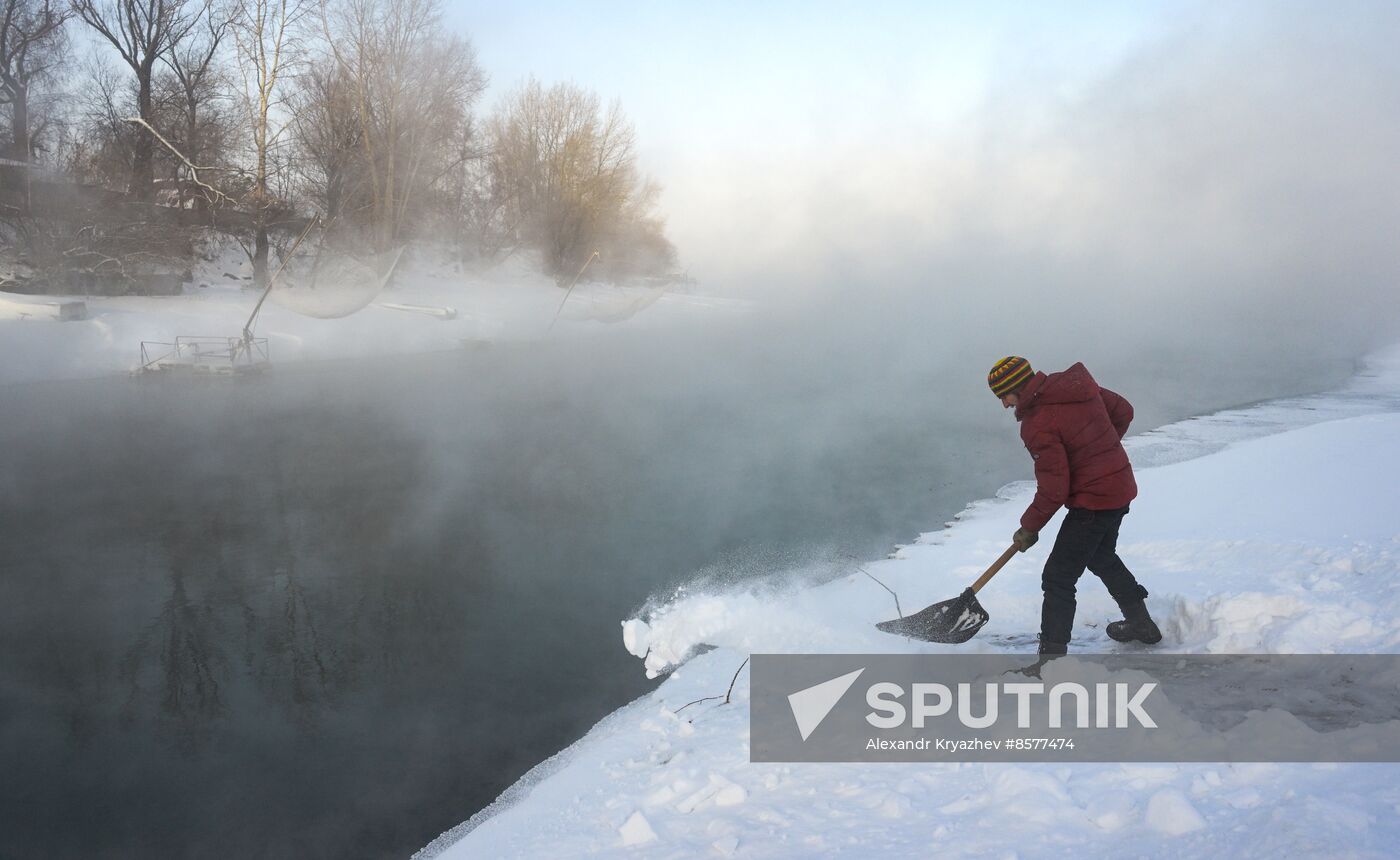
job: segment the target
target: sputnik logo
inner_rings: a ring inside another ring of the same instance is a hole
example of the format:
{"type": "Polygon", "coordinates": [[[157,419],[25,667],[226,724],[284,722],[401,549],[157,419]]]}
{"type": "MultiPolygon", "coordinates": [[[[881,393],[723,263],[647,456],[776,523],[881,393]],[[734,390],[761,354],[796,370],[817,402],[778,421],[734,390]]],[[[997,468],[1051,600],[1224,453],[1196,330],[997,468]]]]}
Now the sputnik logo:
{"type": "Polygon", "coordinates": [[[804,689],[789,695],[788,700],[802,739],[804,743],[828,715],[865,669],[861,668],[852,672],[804,689]]]}

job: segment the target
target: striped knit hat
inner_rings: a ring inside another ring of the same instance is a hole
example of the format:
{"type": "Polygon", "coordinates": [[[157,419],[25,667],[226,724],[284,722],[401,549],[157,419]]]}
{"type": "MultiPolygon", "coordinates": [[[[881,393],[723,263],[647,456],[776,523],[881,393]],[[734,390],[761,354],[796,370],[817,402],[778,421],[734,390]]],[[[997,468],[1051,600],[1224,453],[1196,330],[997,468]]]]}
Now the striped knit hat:
{"type": "Polygon", "coordinates": [[[988,384],[994,395],[999,398],[1013,392],[1025,382],[1030,379],[1034,372],[1027,359],[1017,356],[1007,356],[998,361],[988,374],[988,384]]]}

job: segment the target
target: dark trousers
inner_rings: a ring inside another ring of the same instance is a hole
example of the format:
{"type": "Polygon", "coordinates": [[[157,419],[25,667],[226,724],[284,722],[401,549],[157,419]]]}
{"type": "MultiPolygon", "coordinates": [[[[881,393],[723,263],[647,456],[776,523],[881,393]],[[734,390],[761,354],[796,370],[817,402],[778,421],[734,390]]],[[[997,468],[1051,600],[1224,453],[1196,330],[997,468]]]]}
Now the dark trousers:
{"type": "Polygon", "coordinates": [[[1126,506],[1117,510],[1096,511],[1078,508],[1068,509],[1042,574],[1042,587],[1044,595],[1040,638],[1042,642],[1069,644],[1076,605],[1076,584],[1086,568],[1100,578],[1120,607],[1146,599],[1147,593],[1115,552],[1120,523],[1129,510],[1126,506]]]}

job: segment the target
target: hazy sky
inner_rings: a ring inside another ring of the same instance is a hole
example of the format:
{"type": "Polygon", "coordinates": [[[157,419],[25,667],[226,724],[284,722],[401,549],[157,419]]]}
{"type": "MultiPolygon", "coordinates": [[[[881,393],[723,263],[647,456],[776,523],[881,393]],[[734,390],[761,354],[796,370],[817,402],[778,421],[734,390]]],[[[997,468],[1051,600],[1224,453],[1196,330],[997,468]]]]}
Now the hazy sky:
{"type": "Polygon", "coordinates": [[[608,2],[524,2],[453,7],[451,21],[472,36],[498,95],[532,74],[547,82],[570,79],[622,101],[636,123],[649,158],[675,158],[677,151],[712,146],[820,147],[832,138],[865,139],[882,126],[937,126],[953,121],[982,100],[1000,68],[1044,65],[1072,73],[1090,72],[1118,59],[1158,23],[1160,3],[1062,3],[608,2]]]}
{"type": "Polygon", "coordinates": [[[1341,337],[1317,326],[1316,312],[1349,314],[1371,326],[1381,304],[1393,319],[1399,266],[1390,226],[1400,220],[1400,51],[1400,2],[1265,2],[869,3],[601,3],[527,2],[453,7],[449,23],[472,39],[493,82],[483,109],[531,75],[547,83],[568,79],[621,102],[638,131],[642,168],[664,186],[660,207],[684,265],[710,289],[759,294],[786,289],[900,287],[884,301],[907,315],[915,299],[943,302],[973,287],[1044,304],[1058,290],[1120,302],[1119,315],[1182,314],[1186,325],[1207,321],[1230,333],[1266,314],[1274,331],[1308,320],[1314,337],[1341,337]]]}
{"type": "Polygon", "coordinates": [[[450,24],[471,37],[492,80],[487,105],[533,74],[546,83],[568,79],[621,102],[637,129],[644,168],[665,186],[664,205],[676,240],[692,257],[713,254],[734,237],[713,219],[717,210],[745,202],[782,219],[785,197],[839,168],[850,152],[905,152],[923,139],[957,130],[1011,75],[1044,74],[1066,91],[1121,61],[1162,25],[1161,3],[706,2],[523,2],[452,6],[450,24]]]}

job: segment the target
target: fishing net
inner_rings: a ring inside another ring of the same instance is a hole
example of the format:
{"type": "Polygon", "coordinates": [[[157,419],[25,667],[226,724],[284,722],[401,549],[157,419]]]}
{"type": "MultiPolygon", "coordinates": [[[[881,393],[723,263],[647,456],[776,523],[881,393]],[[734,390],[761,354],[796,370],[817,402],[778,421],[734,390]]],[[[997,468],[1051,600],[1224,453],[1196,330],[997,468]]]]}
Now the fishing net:
{"type": "Polygon", "coordinates": [[[336,319],[349,316],[368,306],[380,295],[388,281],[398,257],[398,251],[361,258],[346,254],[326,252],[306,260],[293,260],[269,295],[269,301],[299,314],[320,319],[336,319]]]}

